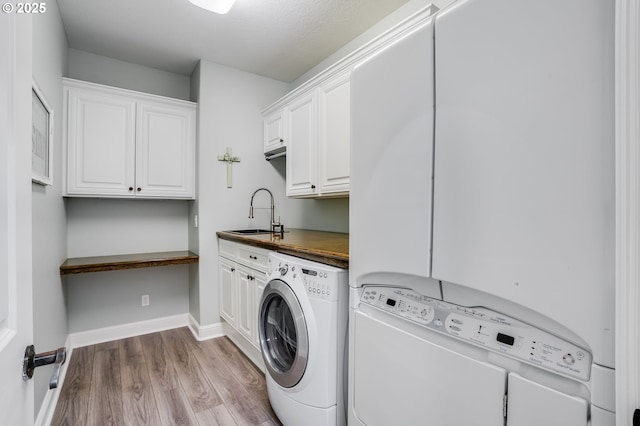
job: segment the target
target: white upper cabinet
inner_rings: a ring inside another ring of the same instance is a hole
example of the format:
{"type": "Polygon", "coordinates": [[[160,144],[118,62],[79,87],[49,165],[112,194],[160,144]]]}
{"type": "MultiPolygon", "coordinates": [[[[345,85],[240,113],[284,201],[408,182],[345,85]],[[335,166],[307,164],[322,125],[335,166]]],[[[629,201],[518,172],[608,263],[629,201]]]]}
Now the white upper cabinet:
{"type": "Polygon", "coordinates": [[[167,105],[159,103],[141,102],[138,106],[136,134],[137,138],[136,149],[136,191],[139,196],[167,198],[193,198],[194,190],[194,130],[195,110],[173,105],[167,105]]]}
{"type": "Polygon", "coordinates": [[[65,79],[66,118],[65,122],[66,146],[65,196],[132,198],[168,198],[191,199],[195,197],[195,118],[196,104],[73,80],[65,79]]]}
{"type": "Polygon", "coordinates": [[[66,195],[84,195],[103,194],[113,196],[129,196],[135,180],[135,137],[136,105],[132,99],[112,94],[76,88],[69,90],[67,101],[67,185],[65,189],[66,195]]]}
{"type": "MultiPolygon", "coordinates": [[[[286,151],[286,180],[287,196],[304,198],[339,197],[348,197],[350,193],[351,137],[351,73],[357,65],[376,55],[390,45],[423,25],[424,21],[438,9],[430,4],[367,43],[348,54],[263,110],[264,142],[264,151],[269,160],[272,154],[286,151]]],[[[386,101],[393,103],[393,96],[386,101]]],[[[375,85],[371,90],[376,92],[375,85]]]]}
{"type": "Polygon", "coordinates": [[[276,153],[282,152],[286,148],[285,133],[285,112],[283,108],[272,113],[268,116],[264,118],[264,150],[265,154],[276,153]]]}
{"type": "Polygon", "coordinates": [[[350,185],[350,73],[344,73],[335,77],[319,88],[318,94],[319,108],[319,133],[318,170],[319,192],[323,194],[348,194],[350,185]]]}
{"type": "Polygon", "coordinates": [[[317,99],[316,92],[314,91],[295,100],[287,107],[288,117],[288,130],[289,140],[286,166],[287,172],[286,184],[287,188],[287,196],[306,196],[316,194],[317,185],[317,163],[318,159],[317,148],[317,99]]]}
{"type": "Polygon", "coordinates": [[[350,73],[346,71],[329,78],[320,84],[289,99],[286,104],[264,116],[265,139],[277,140],[278,129],[283,128],[282,138],[286,143],[287,196],[298,197],[349,196],[350,107],[350,73]]]}

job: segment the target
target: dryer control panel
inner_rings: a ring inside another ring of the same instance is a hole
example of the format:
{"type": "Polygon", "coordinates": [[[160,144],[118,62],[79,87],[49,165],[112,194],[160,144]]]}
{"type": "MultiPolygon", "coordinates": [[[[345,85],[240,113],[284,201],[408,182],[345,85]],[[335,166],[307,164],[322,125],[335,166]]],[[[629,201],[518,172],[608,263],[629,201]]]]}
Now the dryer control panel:
{"type": "Polygon", "coordinates": [[[423,296],[409,289],[389,287],[364,286],[360,301],[364,303],[430,329],[487,349],[560,374],[585,381],[589,380],[592,361],[590,352],[552,334],[497,312],[481,307],[465,307],[423,296]]]}

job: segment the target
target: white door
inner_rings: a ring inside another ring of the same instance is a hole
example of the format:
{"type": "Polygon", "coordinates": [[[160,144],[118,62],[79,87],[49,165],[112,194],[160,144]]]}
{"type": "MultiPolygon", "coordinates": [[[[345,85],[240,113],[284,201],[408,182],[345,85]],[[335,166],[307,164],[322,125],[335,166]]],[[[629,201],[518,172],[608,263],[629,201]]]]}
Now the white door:
{"type": "Polygon", "coordinates": [[[288,133],[286,165],[287,169],[287,196],[308,196],[316,193],[317,177],[317,104],[315,91],[295,101],[289,108],[288,133]]]}
{"type": "Polygon", "coordinates": [[[135,192],[135,121],[136,105],[134,100],[115,94],[72,87],[68,92],[68,121],[67,132],[68,144],[67,191],[68,195],[99,195],[125,197],[133,197],[135,192]]]}
{"type": "Polygon", "coordinates": [[[614,289],[614,206],[614,159],[613,2],[574,0],[555,2],[553,13],[539,14],[529,1],[464,1],[436,17],[436,98],[432,277],[488,293],[538,312],[579,335],[592,349],[595,364],[614,367],[615,294],[614,289]],[[579,309],[567,309],[567,303],[578,303],[579,309]]]}
{"type": "Polygon", "coordinates": [[[138,106],[136,126],[136,196],[143,197],[158,197],[193,198],[195,185],[195,109],[159,103],[139,102],[138,106]]]}
{"type": "Polygon", "coordinates": [[[431,220],[431,187],[433,139],[433,24],[430,20],[359,65],[352,72],[350,85],[351,127],[350,216],[359,218],[350,224],[350,250],[354,260],[349,274],[356,280],[355,285],[361,285],[360,277],[375,271],[394,272],[426,277],[430,275],[431,220]],[[370,232],[381,227],[390,228],[394,232],[370,232]]]}
{"type": "Polygon", "coordinates": [[[1,423],[9,425],[25,425],[34,423],[33,381],[23,382],[21,368],[25,347],[32,343],[33,332],[32,315],[31,250],[31,151],[31,20],[29,16],[4,13],[0,15],[0,211],[0,407],[1,423]]]}
{"type": "Polygon", "coordinates": [[[319,150],[318,154],[319,160],[318,175],[321,194],[349,192],[350,160],[350,73],[345,73],[333,79],[319,89],[319,150]]]}
{"type": "MultiPolygon", "coordinates": [[[[434,333],[415,327],[408,322],[382,313],[375,313],[376,318],[356,310],[352,318],[354,322],[354,332],[351,337],[353,346],[353,367],[350,386],[350,424],[374,426],[395,425],[452,426],[495,426],[504,424],[503,399],[506,391],[507,373],[504,369],[447,348],[427,339],[434,338],[434,333]]],[[[457,344],[453,340],[445,337],[446,344],[457,344]]]]}
{"type": "Polygon", "coordinates": [[[238,310],[237,325],[239,332],[246,337],[249,341],[253,341],[253,337],[254,329],[253,324],[255,313],[253,312],[254,302],[253,298],[255,282],[253,276],[254,272],[246,267],[239,265],[237,277],[238,310]]]}

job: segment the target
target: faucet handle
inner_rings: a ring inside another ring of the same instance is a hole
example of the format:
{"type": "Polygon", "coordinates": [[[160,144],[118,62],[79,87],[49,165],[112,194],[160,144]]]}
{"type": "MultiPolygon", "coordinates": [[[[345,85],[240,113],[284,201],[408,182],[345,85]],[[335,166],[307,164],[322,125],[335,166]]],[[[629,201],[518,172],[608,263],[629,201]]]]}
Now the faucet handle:
{"type": "Polygon", "coordinates": [[[278,222],[272,222],[271,226],[271,230],[274,235],[277,231],[278,232],[283,236],[284,232],[284,226],[280,221],[280,217],[278,217],[278,222]]]}

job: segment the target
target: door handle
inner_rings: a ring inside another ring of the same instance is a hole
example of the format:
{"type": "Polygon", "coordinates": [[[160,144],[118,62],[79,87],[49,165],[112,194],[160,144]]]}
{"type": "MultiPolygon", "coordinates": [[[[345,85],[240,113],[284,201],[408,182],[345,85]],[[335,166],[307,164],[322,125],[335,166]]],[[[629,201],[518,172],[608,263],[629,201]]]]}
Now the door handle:
{"type": "Polygon", "coordinates": [[[25,348],[23,367],[23,379],[26,381],[32,378],[35,368],[45,365],[54,364],[54,368],[49,383],[49,389],[57,388],[60,372],[60,367],[66,360],[66,348],[62,347],[52,351],[36,354],[34,345],[30,345],[25,348]]]}

